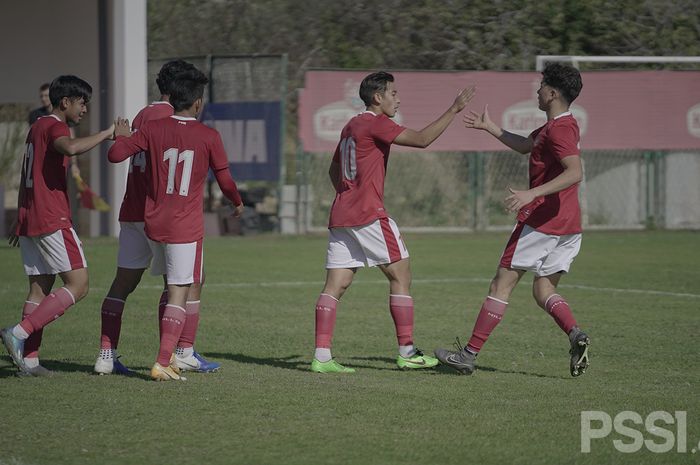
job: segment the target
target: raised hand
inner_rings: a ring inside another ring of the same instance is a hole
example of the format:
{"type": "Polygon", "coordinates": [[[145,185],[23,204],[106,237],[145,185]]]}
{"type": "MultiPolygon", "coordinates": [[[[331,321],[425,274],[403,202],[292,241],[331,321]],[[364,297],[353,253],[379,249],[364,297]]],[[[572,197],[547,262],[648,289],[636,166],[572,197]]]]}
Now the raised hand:
{"type": "Polygon", "coordinates": [[[125,118],[118,117],[114,122],[113,127],[114,125],[114,139],[118,136],[122,136],[129,137],[131,134],[129,120],[125,118]]]}
{"type": "Polygon", "coordinates": [[[488,105],[485,105],[483,112],[480,114],[471,110],[470,109],[469,113],[464,115],[463,120],[465,127],[470,128],[482,130],[488,130],[490,126],[495,126],[489,116],[488,109],[488,105]]]}
{"type": "Polygon", "coordinates": [[[462,111],[468,102],[472,99],[476,92],[476,86],[471,86],[461,90],[456,97],[452,107],[457,114],[462,111]]]}

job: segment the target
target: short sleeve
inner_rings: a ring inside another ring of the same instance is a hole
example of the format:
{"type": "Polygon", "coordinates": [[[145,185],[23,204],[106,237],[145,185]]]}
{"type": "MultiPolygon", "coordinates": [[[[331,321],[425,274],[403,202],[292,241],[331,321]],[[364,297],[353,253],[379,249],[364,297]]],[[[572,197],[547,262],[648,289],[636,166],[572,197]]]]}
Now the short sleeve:
{"type": "Polygon", "coordinates": [[[548,136],[551,147],[552,153],[554,155],[560,160],[566,157],[574,155],[580,155],[579,136],[576,127],[568,126],[556,126],[550,129],[548,136]]]}
{"type": "Polygon", "coordinates": [[[378,116],[376,123],[371,126],[371,134],[374,139],[388,145],[392,144],[394,140],[405,128],[405,127],[399,125],[394,122],[385,115],[378,116]]]}
{"type": "Polygon", "coordinates": [[[70,137],[70,130],[68,125],[64,123],[58,123],[51,125],[48,131],[48,142],[50,146],[55,140],[61,137],[70,137]]]}
{"type": "Polygon", "coordinates": [[[533,140],[534,141],[539,133],[541,132],[544,126],[543,126],[534,130],[529,134],[529,138],[533,140]]]}
{"type": "Polygon", "coordinates": [[[223,169],[228,167],[228,157],[225,150],[222,139],[218,131],[213,130],[213,135],[211,144],[210,149],[211,150],[210,155],[209,166],[215,171],[223,169]]]}

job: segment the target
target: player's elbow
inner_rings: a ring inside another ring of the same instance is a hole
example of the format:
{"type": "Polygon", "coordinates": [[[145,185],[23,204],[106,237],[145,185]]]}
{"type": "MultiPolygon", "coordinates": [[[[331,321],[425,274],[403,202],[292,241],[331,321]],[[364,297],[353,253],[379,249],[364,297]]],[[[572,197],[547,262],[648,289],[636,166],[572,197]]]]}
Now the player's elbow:
{"type": "Polygon", "coordinates": [[[583,174],[582,170],[577,170],[574,174],[574,183],[580,183],[583,179],[583,174]]]}
{"type": "Polygon", "coordinates": [[[74,144],[70,143],[63,146],[61,151],[64,155],[69,156],[74,156],[79,155],[80,151],[79,153],[78,147],[74,144]]]}
{"type": "Polygon", "coordinates": [[[124,158],[116,151],[111,148],[108,152],[108,160],[112,163],[118,163],[124,160],[126,158],[124,158]]]}

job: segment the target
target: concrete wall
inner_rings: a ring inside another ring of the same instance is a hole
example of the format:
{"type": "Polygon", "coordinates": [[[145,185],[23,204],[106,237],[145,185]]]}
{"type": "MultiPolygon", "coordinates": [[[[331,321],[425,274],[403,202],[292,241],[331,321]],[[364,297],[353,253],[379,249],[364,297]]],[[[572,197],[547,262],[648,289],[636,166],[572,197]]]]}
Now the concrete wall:
{"type": "MultiPolygon", "coordinates": [[[[82,120],[77,135],[93,133],[108,126],[116,115],[132,118],[147,102],[147,85],[146,0],[32,0],[3,2],[0,15],[0,55],[2,62],[0,73],[0,103],[27,103],[35,107],[39,106],[37,87],[61,74],[74,74],[88,81],[93,88],[93,97],[90,103],[88,117],[82,120]],[[101,50],[100,37],[101,32],[103,40],[101,50]],[[100,22],[100,10],[104,14],[100,22]]],[[[87,164],[89,175],[84,174],[94,191],[106,198],[113,210],[106,214],[81,211],[80,217],[90,224],[83,228],[83,235],[118,234],[116,218],[124,190],[126,166],[111,166],[106,159],[107,144],[102,144],[83,156],[88,159],[80,164],[87,164]]]]}

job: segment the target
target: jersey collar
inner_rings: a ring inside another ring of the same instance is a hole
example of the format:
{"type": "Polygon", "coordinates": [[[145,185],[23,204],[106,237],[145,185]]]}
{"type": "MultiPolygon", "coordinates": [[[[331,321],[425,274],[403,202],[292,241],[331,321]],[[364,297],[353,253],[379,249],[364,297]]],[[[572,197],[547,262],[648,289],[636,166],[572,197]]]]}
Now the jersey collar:
{"type": "Polygon", "coordinates": [[[182,121],[196,121],[196,118],[192,117],[188,117],[173,115],[170,116],[170,117],[177,120],[182,121]]]}

